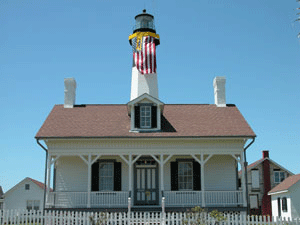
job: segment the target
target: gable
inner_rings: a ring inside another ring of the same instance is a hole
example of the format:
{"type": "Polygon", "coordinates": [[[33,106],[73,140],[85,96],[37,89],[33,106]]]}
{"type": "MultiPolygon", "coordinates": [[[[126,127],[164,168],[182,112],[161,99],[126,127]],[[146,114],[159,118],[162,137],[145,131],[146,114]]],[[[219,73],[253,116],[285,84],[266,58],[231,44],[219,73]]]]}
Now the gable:
{"type": "Polygon", "coordinates": [[[44,190],[43,188],[44,184],[40,182],[33,179],[27,177],[27,178],[24,179],[9,190],[5,193],[4,193],[3,197],[6,197],[12,194],[13,194],[13,192],[17,190],[24,189],[25,192],[25,184],[29,184],[32,185],[39,190],[43,191],[44,190]]]}

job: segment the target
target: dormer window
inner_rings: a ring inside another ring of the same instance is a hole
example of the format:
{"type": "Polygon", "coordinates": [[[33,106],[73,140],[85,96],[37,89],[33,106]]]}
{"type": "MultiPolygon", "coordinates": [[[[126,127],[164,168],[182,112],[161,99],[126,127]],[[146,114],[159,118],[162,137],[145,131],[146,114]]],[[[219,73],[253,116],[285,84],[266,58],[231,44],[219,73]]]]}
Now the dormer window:
{"type": "Polygon", "coordinates": [[[144,105],[140,106],[140,127],[143,128],[151,128],[151,106],[145,105],[147,106],[142,106],[144,105]]]}
{"type": "Polygon", "coordinates": [[[155,106],[152,104],[140,104],[137,106],[135,106],[135,128],[146,129],[153,129],[157,128],[157,106],[155,106]]]}
{"type": "Polygon", "coordinates": [[[131,119],[130,132],[157,132],[161,130],[161,116],[163,112],[163,108],[164,104],[160,101],[145,93],[137,98],[128,103],[128,112],[131,119]]]}

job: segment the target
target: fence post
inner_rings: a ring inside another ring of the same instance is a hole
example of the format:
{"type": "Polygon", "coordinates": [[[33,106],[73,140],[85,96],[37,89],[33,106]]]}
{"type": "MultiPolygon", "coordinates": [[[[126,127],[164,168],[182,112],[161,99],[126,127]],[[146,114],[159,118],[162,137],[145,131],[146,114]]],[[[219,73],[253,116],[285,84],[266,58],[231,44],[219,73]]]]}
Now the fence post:
{"type": "Polygon", "coordinates": [[[127,215],[128,225],[132,224],[131,223],[131,197],[128,197],[128,213],[127,215]]]}
{"type": "Polygon", "coordinates": [[[162,225],[165,225],[165,197],[162,197],[162,216],[161,221],[162,225]]]}

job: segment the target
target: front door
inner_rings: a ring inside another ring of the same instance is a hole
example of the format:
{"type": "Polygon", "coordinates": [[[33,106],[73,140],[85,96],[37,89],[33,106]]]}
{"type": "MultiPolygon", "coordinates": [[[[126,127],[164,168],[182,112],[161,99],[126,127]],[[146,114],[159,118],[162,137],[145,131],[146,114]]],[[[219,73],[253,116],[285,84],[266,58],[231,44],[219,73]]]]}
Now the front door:
{"type": "Polygon", "coordinates": [[[134,197],[135,201],[135,205],[158,205],[158,196],[159,198],[158,191],[158,174],[157,163],[151,159],[152,160],[142,160],[138,161],[135,165],[135,193],[134,197]]]}

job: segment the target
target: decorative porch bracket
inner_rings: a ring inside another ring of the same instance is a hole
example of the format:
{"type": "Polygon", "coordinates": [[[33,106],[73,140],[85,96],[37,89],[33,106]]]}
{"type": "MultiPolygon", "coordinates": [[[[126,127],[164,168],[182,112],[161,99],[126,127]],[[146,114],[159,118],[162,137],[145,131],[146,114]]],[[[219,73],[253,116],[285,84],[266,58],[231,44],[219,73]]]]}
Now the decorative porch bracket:
{"type": "Polygon", "coordinates": [[[166,159],[164,159],[164,155],[162,154],[160,154],[160,159],[158,159],[155,155],[151,154],[150,155],[160,166],[160,175],[161,183],[160,181],[161,191],[161,200],[164,196],[163,197],[164,187],[164,164],[169,161],[169,159],[175,154],[172,154],[168,155],[166,159]]]}
{"type": "Polygon", "coordinates": [[[199,158],[194,155],[196,154],[191,154],[192,157],[200,164],[201,180],[201,186],[202,202],[201,200],[202,204],[202,207],[205,207],[206,203],[205,205],[205,187],[204,166],[207,161],[214,155],[212,154],[206,154],[208,155],[206,159],[204,159],[204,153],[201,153],[200,156],[200,160],[199,158]]]}
{"type": "Polygon", "coordinates": [[[87,159],[83,156],[85,155],[79,155],[78,153],[78,155],[88,166],[88,185],[87,189],[88,194],[87,199],[87,207],[90,208],[91,208],[91,170],[92,164],[93,164],[103,155],[101,154],[96,155],[96,156],[92,161],[92,154],[88,154],[87,159]]]}
{"type": "MultiPolygon", "coordinates": [[[[132,167],[135,162],[143,155],[141,154],[137,155],[135,159],[133,160],[132,154],[131,152],[128,156],[128,160],[126,159],[124,155],[120,155],[121,158],[127,163],[129,167],[129,172],[128,170],[129,176],[129,193],[133,193],[132,186],[132,167]]],[[[132,197],[131,195],[130,197],[132,197]]]]}

